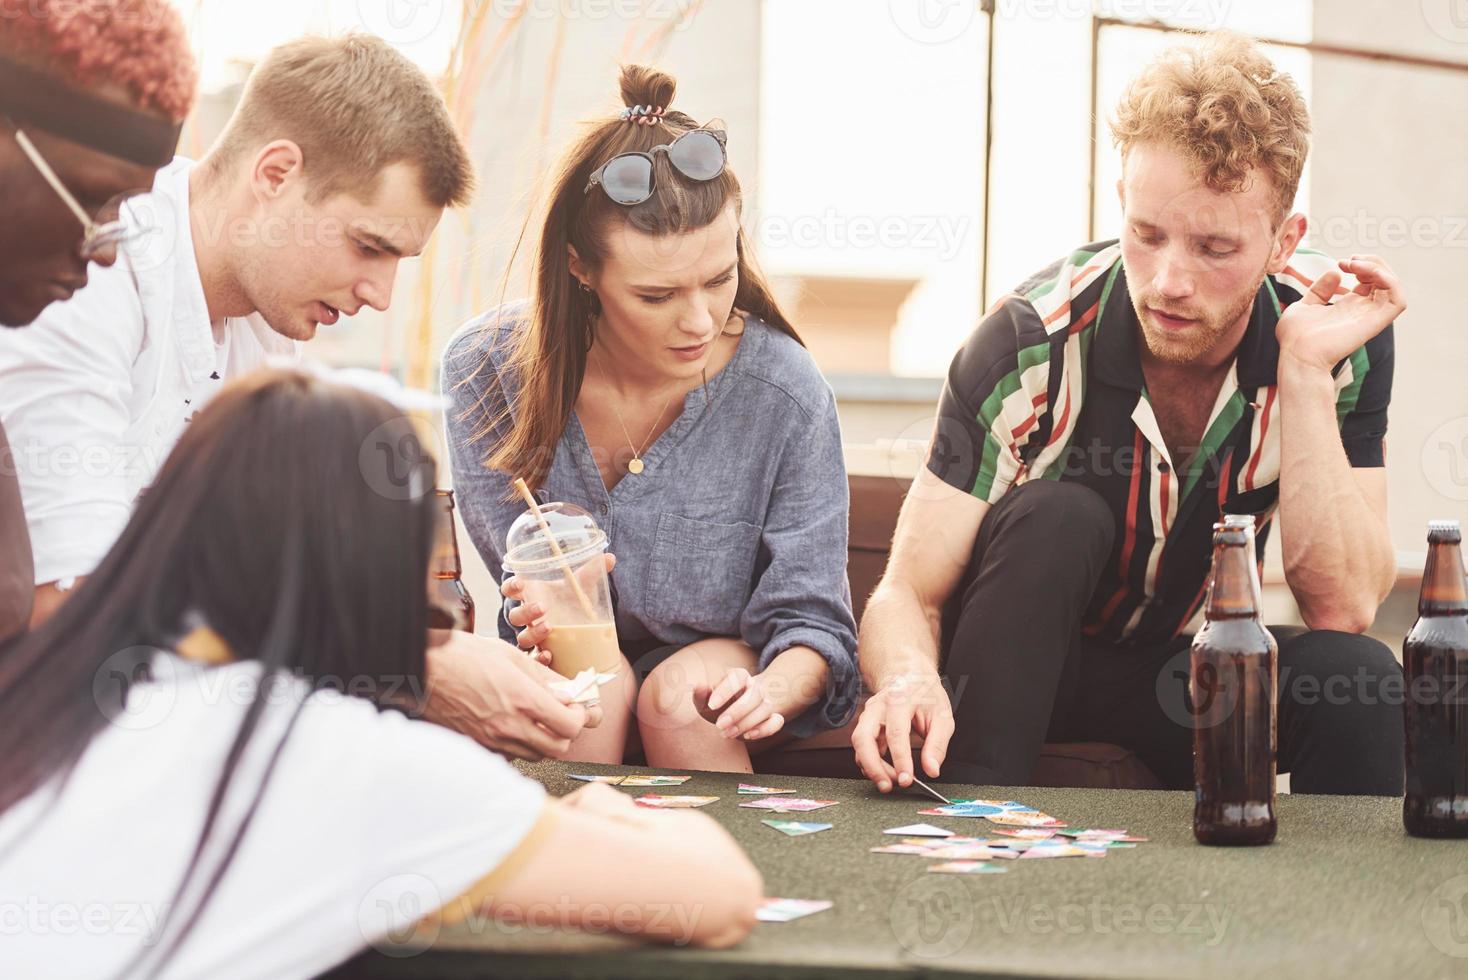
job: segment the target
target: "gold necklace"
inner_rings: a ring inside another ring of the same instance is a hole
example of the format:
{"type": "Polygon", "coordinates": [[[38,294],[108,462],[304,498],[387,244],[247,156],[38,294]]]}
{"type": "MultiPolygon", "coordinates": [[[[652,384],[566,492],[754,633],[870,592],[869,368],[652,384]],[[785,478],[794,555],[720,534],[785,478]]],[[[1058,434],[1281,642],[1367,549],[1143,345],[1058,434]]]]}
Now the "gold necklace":
{"type": "MultiPolygon", "coordinates": [[[[627,465],[627,472],[632,475],[639,475],[645,471],[645,465],[641,457],[651,441],[672,400],[671,394],[663,404],[640,448],[633,441],[622,416],[615,404],[611,406],[623,432],[629,448],[633,449],[634,455],[627,465]]],[[[610,386],[610,379],[592,350],[592,356],[596,361],[598,370],[610,386]]]]}

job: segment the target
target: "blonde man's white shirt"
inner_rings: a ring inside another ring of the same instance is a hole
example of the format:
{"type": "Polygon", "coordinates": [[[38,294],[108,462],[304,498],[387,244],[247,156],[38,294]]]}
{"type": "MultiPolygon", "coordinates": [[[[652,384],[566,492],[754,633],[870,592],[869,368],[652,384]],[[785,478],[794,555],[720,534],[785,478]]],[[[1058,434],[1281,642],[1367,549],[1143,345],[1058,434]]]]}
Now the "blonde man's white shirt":
{"type": "Polygon", "coordinates": [[[34,553],[37,585],[91,573],[122,532],[137,496],[150,484],[189,420],[225,383],[276,358],[296,355],[296,343],[273,331],[259,315],[210,321],[196,258],[189,218],[189,175],[195,163],[181,156],[157,174],[152,191],[127,203],[122,216],[141,237],[123,247],[112,268],[91,267],[88,285],[67,301],[50,305],[28,329],[0,333],[0,419],[8,432],[34,553]]]}

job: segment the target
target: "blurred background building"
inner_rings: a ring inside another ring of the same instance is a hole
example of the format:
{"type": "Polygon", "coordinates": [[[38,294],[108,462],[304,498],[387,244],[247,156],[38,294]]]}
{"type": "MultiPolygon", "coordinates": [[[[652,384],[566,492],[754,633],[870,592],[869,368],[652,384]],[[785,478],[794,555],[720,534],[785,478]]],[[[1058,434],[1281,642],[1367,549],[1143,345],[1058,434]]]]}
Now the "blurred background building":
{"type": "MultiPolygon", "coordinates": [[[[1156,50],[1186,40],[1177,30],[1229,28],[1256,36],[1305,91],[1315,120],[1312,156],[1296,205],[1312,220],[1308,243],[1332,254],[1370,253],[1384,257],[1407,283],[1412,307],[1398,325],[1396,379],[1388,449],[1392,531],[1404,572],[1421,570],[1425,521],[1436,516],[1468,516],[1468,332],[1451,296],[1468,265],[1468,0],[988,0],[692,0],[176,0],[189,18],[204,71],[204,98],[184,138],[185,153],[201,155],[226,120],[250,65],[273,45],[308,31],[379,33],[438,78],[472,148],[481,186],[472,208],[446,217],[425,257],[403,265],[389,313],[366,312],[323,331],[308,350],[323,361],[384,369],[415,385],[436,387],[437,360],[451,332],[474,313],[524,293],[525,255],[511,268],[511,251],[555,157],[580,122],[617,111],[616,66],[627,61],[653,62],[678,76],[677,107],[697,117],[726,120],[731,164],[747,190],[745,225],[783,302],[837,391],[852,472],[906,475],[917,469],[947,362],[991,302],[1072,247],[1119,233],[1118,162],[1104,122],[1127,80],[1156,50]]],[[[1385,608],[1377,629],[1395,634],[1415,596],[1405,589],[1385,608]]],[[[1268,573],[1277,619],[1291,613],[1277,563],[1277,534],[1268,573]]],[[[477,568],[469,582],[481,594],[494,588],[477,568]]]]}

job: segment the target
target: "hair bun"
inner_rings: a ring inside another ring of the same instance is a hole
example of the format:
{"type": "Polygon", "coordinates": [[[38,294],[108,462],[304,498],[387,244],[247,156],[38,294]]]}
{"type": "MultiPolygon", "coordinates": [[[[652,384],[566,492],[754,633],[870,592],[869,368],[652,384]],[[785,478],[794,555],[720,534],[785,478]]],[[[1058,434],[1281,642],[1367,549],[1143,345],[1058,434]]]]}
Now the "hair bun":
{"type": "Polygon", "coordinates": [[[620,81],[620,91],[624,106],[631,107],[642,105],[669,110],[676,90],[677,82],[673,76],[653,67],[641,65],[626,65],[621,68],[620,81]]]}

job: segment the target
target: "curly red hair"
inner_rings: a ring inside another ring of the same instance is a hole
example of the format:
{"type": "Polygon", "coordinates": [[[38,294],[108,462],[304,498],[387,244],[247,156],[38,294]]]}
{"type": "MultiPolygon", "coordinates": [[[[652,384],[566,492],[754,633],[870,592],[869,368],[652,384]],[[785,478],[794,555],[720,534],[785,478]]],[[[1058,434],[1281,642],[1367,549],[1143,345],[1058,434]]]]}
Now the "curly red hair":
{"type": "Polygon", "coordinates": [[[168,0],[29,0],[0,0],[0,51],[81,88],[110,83],[124,88],[138,108],[159,112],[175,122],[185,119],[194,100],[198,72],[181,15],[168,0]]]}
{"type": "Polygon", "coordinates": [[[1272,179],[1277,220],[1283,220],[1294,200],[1309,150],[1310,114],[1300,90],[1289,74],[1281,73],[1251,40],[1232,32],[1219,32],[1207,37],[1200,46],[1178,46],[1165,52],[1130,83],[1111,122],[1114,142],[1124,155],[1136,144],[1155,140],[1184,150],[1211,189],[1227,192],[1243,189],[1257,170],[1272,179]]]}

